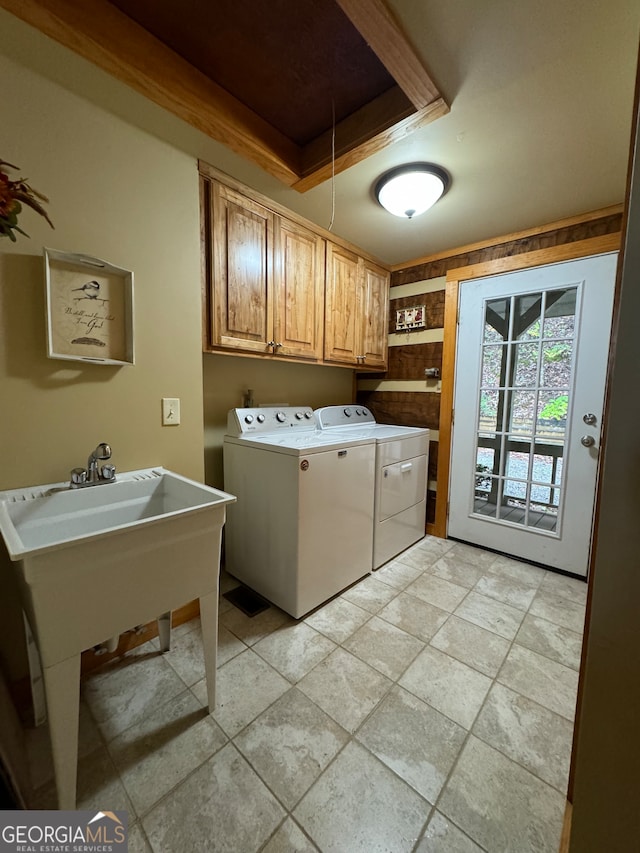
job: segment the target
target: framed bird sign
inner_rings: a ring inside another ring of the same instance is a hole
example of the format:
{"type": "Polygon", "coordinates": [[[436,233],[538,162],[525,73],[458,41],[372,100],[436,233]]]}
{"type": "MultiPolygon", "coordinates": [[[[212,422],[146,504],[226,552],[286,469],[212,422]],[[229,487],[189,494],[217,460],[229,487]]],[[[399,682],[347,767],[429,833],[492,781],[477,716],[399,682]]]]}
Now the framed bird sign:
{"type": "Polygon", "coordinates": [[[46,297],[48,357],[112,365],[134,364],[133,315],[133,273],[94,257],[45,248],[46,297]]]}

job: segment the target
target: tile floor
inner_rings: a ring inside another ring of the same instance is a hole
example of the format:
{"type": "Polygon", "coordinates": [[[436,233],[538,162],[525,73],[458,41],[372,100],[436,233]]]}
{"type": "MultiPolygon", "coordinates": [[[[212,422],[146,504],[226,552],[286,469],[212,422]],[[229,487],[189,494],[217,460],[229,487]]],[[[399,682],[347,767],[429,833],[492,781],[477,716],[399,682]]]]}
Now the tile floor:
{"type": "MultiPolygon", "coordinates": [[[[199,853],[205,851],[296,853],[315,851],[414,853],[557,853],[564,809],[586,590],[586,584],[461,544],[427,537],[395,560],[298,623],[274,607],[250,619],[221,597],[217,711],[208,715],[198,619],[173,631],[171,652],[161,656],[156,639],[85,679],[82,688],[78,807],[129,810],[131,853],[199,853]]],[[[46,727],[31,731],[28,741],[35,808],[55,807],[46,727]]],[[[222,592],[237,583],[223,572],[222,592]]]]}

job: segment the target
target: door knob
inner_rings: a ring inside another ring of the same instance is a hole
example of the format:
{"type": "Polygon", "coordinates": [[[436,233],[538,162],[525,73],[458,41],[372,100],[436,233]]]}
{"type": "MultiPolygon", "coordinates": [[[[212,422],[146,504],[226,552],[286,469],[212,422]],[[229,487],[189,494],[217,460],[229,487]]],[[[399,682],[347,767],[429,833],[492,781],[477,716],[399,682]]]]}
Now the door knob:
{"type": "Polygon", "coordinates": [[[592,436],[588,435],[584,435],[586,436],[582,436],[580,440],[582,445],[586,447],[591,447],[595,444],[595,440],[592,436]]]}
{"type": "Polygon", "coordinates": [[[597,421],[597,418],[595,414],[591,413],[587,413],[583,416],[583,420],[585,424],[590,425],[595,425],[597,421]]]}

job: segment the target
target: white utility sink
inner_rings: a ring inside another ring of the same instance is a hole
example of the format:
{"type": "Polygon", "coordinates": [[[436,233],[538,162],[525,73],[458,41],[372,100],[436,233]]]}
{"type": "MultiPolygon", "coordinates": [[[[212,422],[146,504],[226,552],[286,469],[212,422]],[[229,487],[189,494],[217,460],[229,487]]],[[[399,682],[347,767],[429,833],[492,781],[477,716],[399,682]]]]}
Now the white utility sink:
{"type": "Polygon", "coordinates": [[[119,474],[115,482],[73,490],[60,483],[0,492],[0,532],[21,589],[24,609],[36,640],[42,665],[60,808],[75,809],[80,653],[133,627],[162,616],[161,646],[169,649],[168,612],[198,597],[204,645],[209,709],[214,711],[217,637],[217,609],[221,534],[227,504],[235,500],[233,496],[185,478],[161,467],[119,474]]]}

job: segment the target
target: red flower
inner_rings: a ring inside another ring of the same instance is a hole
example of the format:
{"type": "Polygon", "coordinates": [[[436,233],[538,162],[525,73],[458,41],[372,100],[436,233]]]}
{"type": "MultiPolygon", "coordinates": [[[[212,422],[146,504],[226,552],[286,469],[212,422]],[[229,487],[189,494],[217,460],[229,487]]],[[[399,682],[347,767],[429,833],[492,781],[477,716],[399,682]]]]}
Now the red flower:
{"type": "Polygon", "coordinates": [[[0,159],[0,236],[8,236],[14,243],[16,240],[15,231],[28,236],[17,224],[17,217],[21,213],[23,203],[36,211],[39,215],[43,216],[52,228],[54,227],[40,201],[48,202],[47,198],[32,188],[24,177],[12,182],[5,168],[14,169],[18,168],[7,162],[0,159]]]}

